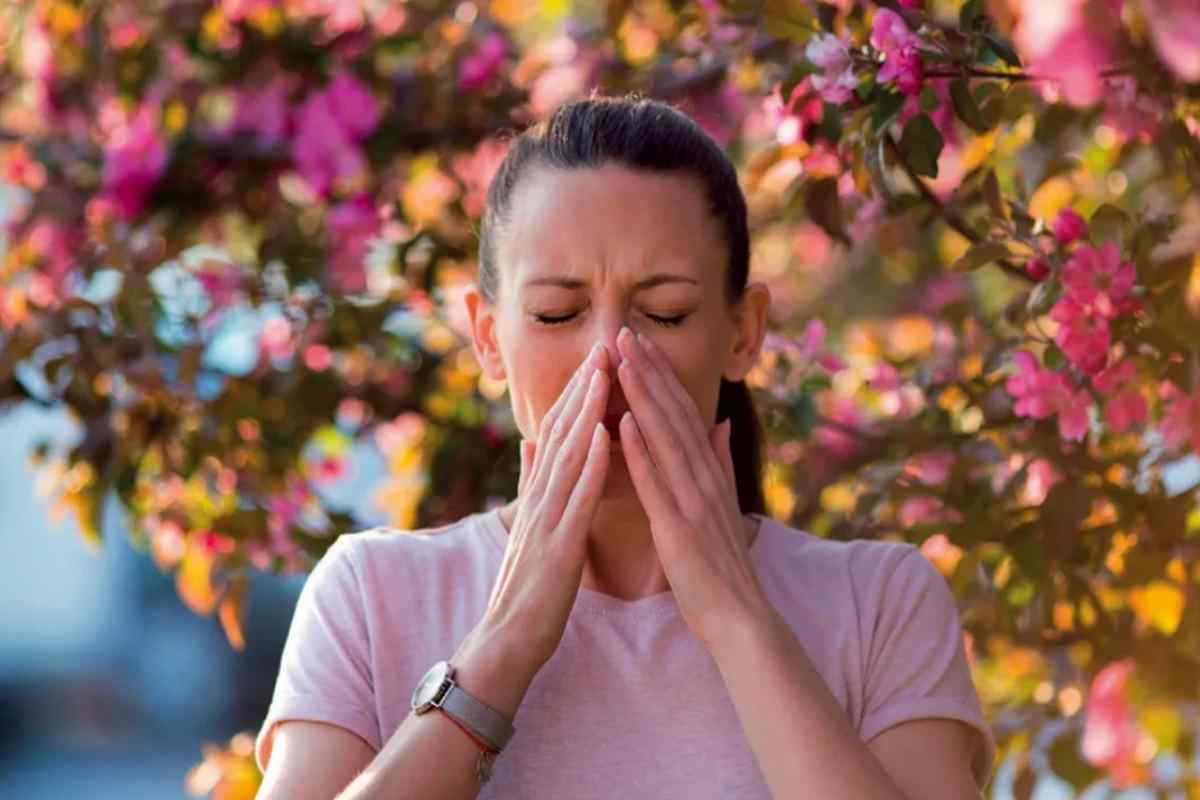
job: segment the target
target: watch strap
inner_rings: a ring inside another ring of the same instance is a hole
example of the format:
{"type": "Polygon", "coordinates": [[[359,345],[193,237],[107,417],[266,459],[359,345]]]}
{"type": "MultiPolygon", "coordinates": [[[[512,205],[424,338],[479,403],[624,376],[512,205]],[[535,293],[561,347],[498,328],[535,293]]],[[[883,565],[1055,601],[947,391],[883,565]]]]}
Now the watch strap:
{"type": "Polygon", "coordinates": [[[514,731],[513,725],[509,722],[506,716],[485,704],[465,691],[460,685],[454,683],[442,698],[439,707],[472,730],[481,738],[490,743],[492,748],[498,752],[507,744],[514,731]]]}

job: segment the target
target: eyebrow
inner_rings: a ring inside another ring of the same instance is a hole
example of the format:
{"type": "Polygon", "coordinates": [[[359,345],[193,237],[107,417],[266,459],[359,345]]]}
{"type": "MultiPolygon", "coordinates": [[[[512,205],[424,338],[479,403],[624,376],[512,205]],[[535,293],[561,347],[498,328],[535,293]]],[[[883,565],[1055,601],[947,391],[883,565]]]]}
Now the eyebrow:
{"type": "MultiPolygon", "coordinates": [[[[675,282],[688,283],[699,286],[699,281],[685,276],[663,273],[658,273],[642,279],[634,283],[633,288],[637,290],[647,289],[663,284],[675,282]]],[[[545,285],[569,289],[578,289],[587,287],[588,282],[581,279],[551,276],[531,279],[524,282],[521,286],[526,287],[545,285]]]]}

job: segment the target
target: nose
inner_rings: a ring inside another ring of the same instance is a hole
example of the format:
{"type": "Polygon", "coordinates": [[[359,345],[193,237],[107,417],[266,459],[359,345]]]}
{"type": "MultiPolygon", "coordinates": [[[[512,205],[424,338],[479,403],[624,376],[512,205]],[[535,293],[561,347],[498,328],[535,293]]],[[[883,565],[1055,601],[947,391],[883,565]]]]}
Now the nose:
{"type": "Polygon", "coordinates": [[[615,371],[623,359],[617,344],[618,335],[624,325],[623,321],[619,320],[614,324],[610,325],[606,324],[594,342],[599,345],[605,350],[607,358],[606,363],[608,371],[615,376],[615,371]]]}

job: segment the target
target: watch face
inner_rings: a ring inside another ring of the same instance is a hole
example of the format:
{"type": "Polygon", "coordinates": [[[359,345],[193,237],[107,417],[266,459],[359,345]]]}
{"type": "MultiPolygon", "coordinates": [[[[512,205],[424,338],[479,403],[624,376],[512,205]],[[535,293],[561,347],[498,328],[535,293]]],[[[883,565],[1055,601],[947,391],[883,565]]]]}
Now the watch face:
{"type": "Polygon", "coordinates": [[[436,698],[439,690],[447,678],[449,670],[449,665],[447,661],[441,661],[431,667],[423,677],[415,689],[412,698],[412,707],[419,714],[432,708],[432,703],[436,698]]]}

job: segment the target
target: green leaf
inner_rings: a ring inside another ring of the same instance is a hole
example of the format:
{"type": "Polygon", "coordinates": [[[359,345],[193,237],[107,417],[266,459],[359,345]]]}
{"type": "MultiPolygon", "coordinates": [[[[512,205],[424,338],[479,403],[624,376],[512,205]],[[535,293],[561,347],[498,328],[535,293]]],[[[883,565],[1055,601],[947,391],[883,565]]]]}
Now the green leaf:
{"type": "Polygon", "coordinates": [[[1007,219],[1007,210],[994,169],[988,169],[984,177],[981,188],[986,202],[994,215],[1001,219],[1007,219]]]}
{"type": "Polygon", "coordinates": [[[911,118],[905,126],[900,143],[900,149],[909,165],[917,175],[935,178],[938,171],[937,161],[944,145],[943,138],[928,115],[923,113],[911,118]]]}
{"type": "Polygon", "coordinates": [[[922,90],[920,94],[920,106],[922,110],[928,112],[936,110],[940,103],[940,99],[935,91],[928,83],[922,90]]]}
{"type": "Polygon", "coordinates": [[[970,90],[967,80],[963,78],[956,78],[950,82],[949,88],[953,106],[958,117],[969,127],[977,132],[986,132],[988,126],[976,101],[970,90]]]}
{"type": "Polygon", "coordinates": [[[967,31],[973,29],[978,22],[986,19],[984,15],[985,8],[985,4],[984,0],[968,0],[961,8],[959,16],[959,25],[962,30],[967,31]]]}
{"type": "Polygon", "coordinates": [[[1010,252],[1004,244],[997,242],[984,242],[973,246],[950,266],[951,271],[964,272],[973,271],[989,263],[1009,256],[1010,252]]]}
{"type": "Polygon", "coordinates": [[[1092,765],[1082,756],[1081,733],[1080,729],[1073,729],[1054,739],[1049,749],[1049,763],[1055,775],[1063,779],[1076,789],[1081,789],[1104,777],[1104,773],[1092,765]]]}
{"type": "Polygon", "coordinates": [[[1089,220],[1089,238],[1099,243],[1112,241],[1116,243],[1122,249],[1132,227],[1132,220],[1123,210],[1113,204],[1104,203],[1096,209],[1089,220]]]}
{"type": "Polygon", "coordinates": [[[1019,57],[1011,45],[1004,39],[991,33],[984,33],[983,37],[988,47],[993,53],[1007,64],[1015,68],[1021,68],[1021,63],[1019,57]]]}
{"type": "Polygon", "coordinates": [[[846,244],[851,243],[843,228],[839,195],[836,178],[825,177],[808,182],[804,190],[804,202],[808,216],[832,237],[846,244]]]}
{"type": "Polygon", "coordinates": [[[803,81],[805,77],[819,71],[813,63],[803,60],[793,66],[781,81],[780,86],[780,92],[783,102],[786,103],[790,98],[792,93],[797,85],[803,81]]]}
{"type": "Polygon", "coordinates": [[[823,105],[823,114],[820,126],[821,133],[831,142],[839,142],[842,137],[843,128],[842,121],[843,116],[840,107],[826,101],[823,105]]]}
{"type": "Polygon", "coordinates": [[[874,110],[872,117],[872,130],[876,135],[886,128],[904,104],[907,96],[892,90],[878,90],[876,94],[874,110]]]}
{"type": "Polygon", "coordinates": [[[765,28],[771,35],[788,39],[798,44],[805,44],[817,32],[812,11],[807,5],[789,0],[766,0],[763,9],[765,28]]]}

